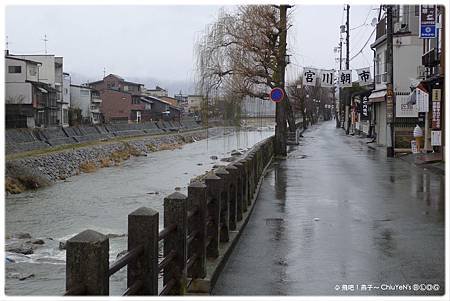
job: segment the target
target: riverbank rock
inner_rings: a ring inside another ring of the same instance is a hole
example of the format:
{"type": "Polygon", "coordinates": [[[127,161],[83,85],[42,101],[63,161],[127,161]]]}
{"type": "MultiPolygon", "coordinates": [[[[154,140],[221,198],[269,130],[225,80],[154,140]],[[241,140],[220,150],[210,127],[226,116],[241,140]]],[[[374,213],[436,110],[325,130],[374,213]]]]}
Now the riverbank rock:
{"type": "Polygon", "coordinates": [[[218,156],[213,156],[215,155],[211,156],[210,155],[210,159],[214,160],[218,160],[218,156]]]}
{"type": "Polygon", "coordinates": [[[36,275],[32,274],[27,274],[29,275],[24,275],[18,278],[20,282],[21,281],[25,280],[31,278],[32,278],[36,275]]]}
{"type": "Polygon", "coordinates": [[[118,259],[123,256],[129,251],[126,250],[122,250],[124,251],[119,252],[116,257],[116,259],[118,259]]]}
{"type": "Polygon", "coordinates": [[[12,238],[25,239],[31,239],[32,237],[30,233],[22,232],[17,232],[19,233],[15,233],[11,235],[12,238]]]}
{"type": "Polygon", "coordinates": [[[59,250],[65,250],[66,248],[66,241],[60,241],[59,244],[59,248],[58,246],[59,250]]]}
{"type": "Polygon", "coordinates": [[[29,241],[32,245],[33,244],[41,245],[45,244],[44,240],[40,239],[36,239],[29,241]]]}
{"type": "Polygon", "coordinates": [[[223,158],[219,161],[226,162],[231,162],[235,160],[235,158],[231,157],[227,157],[223,158]]]}
{"type": "MultiPolygon", "coordinates": [[[[145,136],[125,141],[112,141],[109,143],[102,143],[76,148],[69,148],[53,153],[43,153],[39,155],[15,159],[11,159],[5,162],[5,188],[8,193],[20,193],[26,190],[39,188],[50,185],[58,181],[65,180],[82,172],[93,172],[99,168],[117,165],[133,156],[144,156],[155,151],[166,149],[174,149],[181,148],[183,144],[193,142],[223,134],[223,128],[212,128],[207,130],[200,130],[196,132],[191,132],[175,134],[152,136],[145,136]]],[[[52,151],[51,147],[48,151],[52,151]]]]}
{"type": "Polygon", "coordinates": [[[26,243],[20,242],[16,242],[18,243],[13,243],[8,245],[5,247],[5,251],[10,252],[22,254],[26,255],[33,254],[33,249],[32,245],[26,243]]]}
{"type": "Polygon", "coordinates": [[[231,152],[231,156],[241,156],[242,154],[243,153],[235,150],[231,152]]]}

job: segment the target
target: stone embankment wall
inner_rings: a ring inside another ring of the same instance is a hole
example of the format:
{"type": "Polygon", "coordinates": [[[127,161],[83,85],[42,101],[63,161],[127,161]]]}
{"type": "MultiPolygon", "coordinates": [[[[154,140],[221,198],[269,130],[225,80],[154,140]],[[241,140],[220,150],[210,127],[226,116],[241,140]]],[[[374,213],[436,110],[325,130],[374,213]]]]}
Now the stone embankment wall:
{"type": "MultiPolygon", "coordinates": [[[[58,152],[44,154],[35,156],[12,160],[7,160],[5,166],[5,181],[6,191],[10,193],[19,193],[29,189],[34,189],[49,185],[59,180],[63,180],[72,176],[80,174],[80,172],[92,172],[99,168],[117,165],[126,160],[132,156],[141,156],[151,152],[162,150],[173,149],[181,147],[181,145],[199,140],[204,139],[208,136],[215,136],[222,130],[218,128],[214,128],[206,130],[158,136],[145,136],[125,141],[100,142],[94,145],[83,147],[69,149],[58,152]]],[[[225,131],[229,132],[233,129],[224,129],[225,131]]]]}

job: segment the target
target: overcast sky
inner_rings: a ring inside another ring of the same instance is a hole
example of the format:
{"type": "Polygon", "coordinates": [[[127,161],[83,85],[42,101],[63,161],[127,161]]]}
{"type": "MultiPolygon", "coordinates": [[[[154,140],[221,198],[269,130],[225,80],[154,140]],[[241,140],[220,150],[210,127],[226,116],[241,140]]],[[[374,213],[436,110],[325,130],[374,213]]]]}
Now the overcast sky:
{"type": "MultiPolygon", "coordinates": [[[[170,94],[176,93],[181,89],[192,89],[195,63],[194,52],[194,43],[207,24],[212,23],[217,17],[219,6],[191,6],[6,6],[6,18],[5,31],[8,38],[10,52],[14,54],[44,54],[44,35],[47,34],[47,53],[64,57],[64,71],[73,74],[74,80],[97,80],[102,78],[104,67],[107,74],[114,73],[131,80],[139,80],[147,84],[168,85],[170,94]]],[[[292,26],[288,33],[289,52],[292,56],[287,75],[288,80],[295,78],[300,72],[300,66],[308,66],[320,68],[336,68],[339,64],[334,60],[338,55],[332,51],[339,41],[339,25],[345,21],[343,10],[344,5],[297,5],[291,10],[292,18],[292,26]]],[[[357,53],[369,37],[373,29],[369,22],[378,15],[378,4],[361,6],[353,5],[350,10],[350,29],[362,25],[366,19],[366,25],[351,30],[350,57],[357,53]]],[[[368,45],[374,40],[374,35],[363,53],[350,62],[351,68],[365,67],[372,63],[373,54],[368,45]]]]}

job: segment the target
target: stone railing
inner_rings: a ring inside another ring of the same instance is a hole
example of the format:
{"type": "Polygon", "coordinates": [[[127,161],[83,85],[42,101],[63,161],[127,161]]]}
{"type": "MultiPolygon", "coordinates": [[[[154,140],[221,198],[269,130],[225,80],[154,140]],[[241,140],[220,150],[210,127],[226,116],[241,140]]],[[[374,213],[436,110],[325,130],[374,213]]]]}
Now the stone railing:
{"type": "Polygon", "coordinates": [[[233,245],[250,215],[266,170],[273,158],[273,136],[256,144],[242,159],[209,173],[204,179],[189,185],[187,197],[177,191],[164,199],[164,228],[159,230],[159,213],[153,209],[141,207],[128,215],[128,252],[110,265],[109,260],[109,239],[104,235],[92,230],[85,230],[67,241],[66,266],[66,295],[109,295],[109,277],[127,265],[127,288],[123,295],[183,295],[189,292],[198,293],[208,293],[233,245]],[[162,242],[162,258],[159,258],[159,246],[162,242]],[[163,275],[162,282],[159,286],[158,273],[163,275]],[[206,289],[201,286],[207,281],[206,289]]]}

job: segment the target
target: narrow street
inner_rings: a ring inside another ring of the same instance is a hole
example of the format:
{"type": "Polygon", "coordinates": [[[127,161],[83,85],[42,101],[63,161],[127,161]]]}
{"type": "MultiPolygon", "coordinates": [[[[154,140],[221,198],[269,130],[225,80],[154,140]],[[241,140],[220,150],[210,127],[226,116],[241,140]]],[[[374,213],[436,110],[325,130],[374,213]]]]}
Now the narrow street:
{"type": "Polygon", "coordinates": [[[423,170],[399,159],[387,158],[377,151],[370,149],[356,137],[346,136],[341,129],[335,129],[335,121],[328,121],[312,127],[305,132],[299,146],[291,147],[287,160],[274,163],[266,176],[250,220],[218,280],[213,291],[214,295],[419,295],[442,295],[444,291],[444,199],[444,177],[423,170]],[[413,284],[433,284],[423,291],[413,284]],[[402,290],[397,286],[405,286],[402,290]]]}

